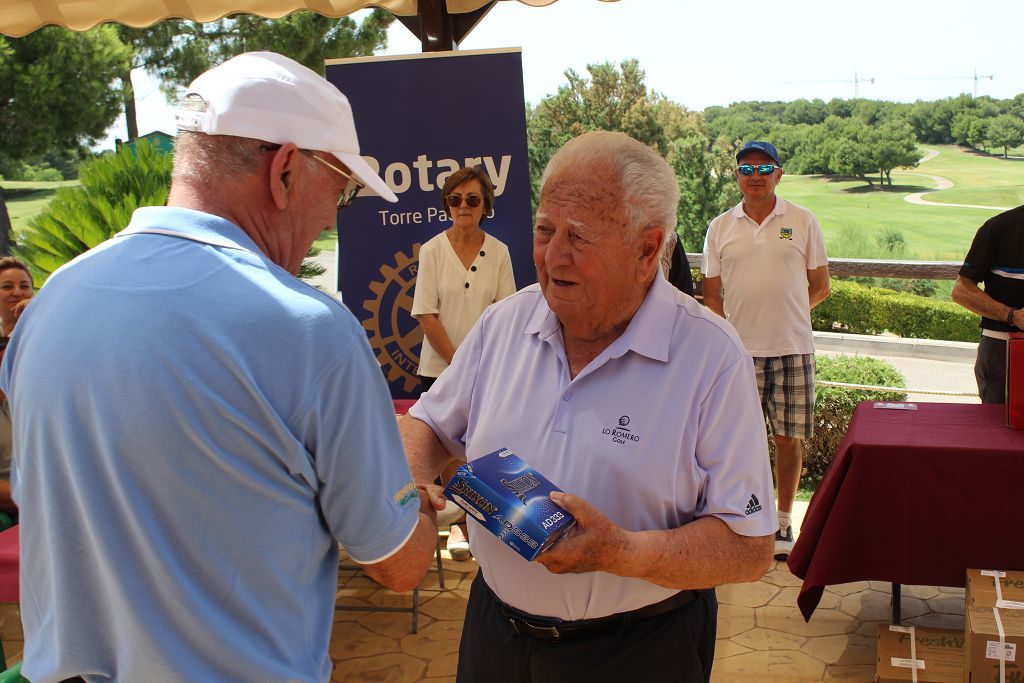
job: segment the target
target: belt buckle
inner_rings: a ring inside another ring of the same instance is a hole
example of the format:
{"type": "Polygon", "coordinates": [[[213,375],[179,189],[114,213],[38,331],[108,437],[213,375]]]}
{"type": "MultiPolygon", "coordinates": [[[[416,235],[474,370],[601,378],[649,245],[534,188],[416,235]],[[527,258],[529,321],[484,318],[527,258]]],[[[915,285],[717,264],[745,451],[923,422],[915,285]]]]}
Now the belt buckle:
{"type": "Polygon", "coordinates": [[[557,642],[561,640],[561,635],[556,626],[546,626],[544,627],[536,627],[548,632],[551,636],[551,642],[557,642]]]}
{"type": "Polygon", "coordinates": [[[556,625],[547,626],[535,625],[523,620],[510,616],[508,619],[518,634],[534,637],[539,637],[542,633],[547,636],[543,639],[553,642],[558,642],[563,638],[556,625]]]}

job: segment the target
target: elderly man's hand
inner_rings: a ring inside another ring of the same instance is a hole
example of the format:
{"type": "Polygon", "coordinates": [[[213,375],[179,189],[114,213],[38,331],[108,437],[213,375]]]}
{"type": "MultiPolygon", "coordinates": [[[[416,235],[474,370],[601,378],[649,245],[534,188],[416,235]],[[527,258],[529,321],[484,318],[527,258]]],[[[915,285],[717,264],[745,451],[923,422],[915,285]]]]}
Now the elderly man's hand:
{"type": "Polygon", "coordinates": [[[574,516],[576,520],[575,526],[549,549],[538,556],[537,561],[553,573],[579,573],[597,571],[616,573],[615,569],[626,555],[629,541],[628,533],[583,499],[573,494],[554,492],[550,494],[551,500],[574,516]]]}
{"type": "Polygon", "coordinates": [[[437,521],[437,512],[445,508],[445,498],[443,492],[443,487],[434,484],[416,485],[417,491],[420,497],[420,511],[428,516],[436,525],[437,521]]]}

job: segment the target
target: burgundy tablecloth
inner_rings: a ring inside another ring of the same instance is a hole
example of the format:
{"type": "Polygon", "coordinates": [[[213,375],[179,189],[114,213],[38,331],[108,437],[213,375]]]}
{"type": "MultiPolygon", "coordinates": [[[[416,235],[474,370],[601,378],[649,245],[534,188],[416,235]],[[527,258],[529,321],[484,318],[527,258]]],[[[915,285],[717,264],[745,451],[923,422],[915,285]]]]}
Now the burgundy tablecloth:
{"type": "Polygon", "coordinates": [[[19,527],[16,525],[0,533],[0,602],[19,602],[19,527]]]}
{"type": "Polygon", "coordinates": [[[393,399],[394,410],[396,415],[405,415],[411,407],[416,401],[418,399],[393,399]]]}
{"type": "Polygon", "coordinates": [[[788,564],[792,572],[804,580],[797,603],[808,621],[820,599],[825,586],[863,580],[880,580],[913,585],[964,586],[966,567],[1024,569],[1024,432],[1006,428],[1004,406],[920,403],[916,411],[879,409],[864,401],[857,408],[831,466],[812,499],[788,564]]]}

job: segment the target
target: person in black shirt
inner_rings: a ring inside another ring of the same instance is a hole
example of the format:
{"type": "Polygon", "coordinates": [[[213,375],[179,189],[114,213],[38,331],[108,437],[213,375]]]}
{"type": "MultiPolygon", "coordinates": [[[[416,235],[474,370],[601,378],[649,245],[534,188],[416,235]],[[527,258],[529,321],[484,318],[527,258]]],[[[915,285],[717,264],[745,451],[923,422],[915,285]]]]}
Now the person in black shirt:
{"type": "Polygon", "coordinates": [[[975,369],[980,398],[983,403],[1006,403],[1006,343],[1009,333],[1024,330],[1024,205],[998,215],[988,220],[978,231],[952,290],[952,300],[982,317],[981,324],[982,329],[975,369]]]}
{"type": "Polygon", "coordinates": [[[662,266],[668,280],[676,289],[690,296],[694,296],[694,286],[690,269],[685,251],[676,233],[672,231],[667,235],[662,254],[662,266]]]}

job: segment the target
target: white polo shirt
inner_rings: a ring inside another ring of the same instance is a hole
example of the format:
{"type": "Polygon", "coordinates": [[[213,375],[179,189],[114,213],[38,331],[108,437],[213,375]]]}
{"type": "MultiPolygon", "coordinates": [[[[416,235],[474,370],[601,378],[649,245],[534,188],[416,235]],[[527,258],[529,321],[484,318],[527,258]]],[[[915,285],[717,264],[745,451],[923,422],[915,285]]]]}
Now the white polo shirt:
{"type": "Polygon", "coordinates": [[[775,210],[759,225],[744,213],[742,202],[710,223],[705,242],[702,272],[706,277],[722,277],[726,317],[739,334],[748,352],[755,357],[770,357],[797,354],[814,354],[810,313],[807,272],[828,264],[821,227],[811,211],[777,197],[775,210]]]}
{"type": "MultiPolygon", "coordinates": [[[[436,314],[451,343],[457,348],[486,307],[516,291],[509,250],[503,242],[486,233],[480,251],[468,270],[463,264],[448,238],[447,233],[443,231],[421,246],[411,315],[436,314]]],[[[438,377],[448,364],[424,336],[417,374],[426,377],[438,377]]]]}
{"type": "MultiPolygon", "coordinates": [[[[464,341],[451,366],[409,412],[429,424],[452,455],[470,460],[506,446],[564,490],[581,496],[622,527],[630,531],[674,529],[702,516],[719,516],[734,532],[748,536],[768,535],[776,529],[772,483],[763,422],[751,360],[729,325],[659,276],[625,332],[571,380],[558,321],[535,284],[490,307],[464,341]]],[[[470,543],[488,584],[501,600],[530,614],[576,620],[632,610],[664,599],[677,592],[642,580],[598,572],[555,576],[539,563],[526,561],[470,519],[470,543]]]]}

